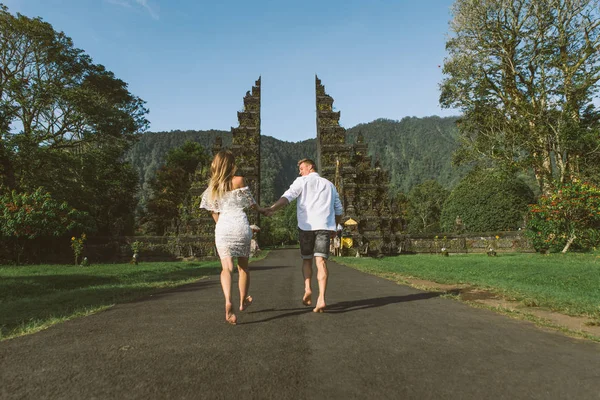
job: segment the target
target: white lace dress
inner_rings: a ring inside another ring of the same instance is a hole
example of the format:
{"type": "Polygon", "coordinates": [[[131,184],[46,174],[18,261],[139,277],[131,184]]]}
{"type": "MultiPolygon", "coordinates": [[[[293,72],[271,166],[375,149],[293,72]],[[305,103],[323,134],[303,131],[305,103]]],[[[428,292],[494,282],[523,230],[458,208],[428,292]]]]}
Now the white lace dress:
{"type": "Polygon", "coordinates": [[[226,193],[219,199],[212,199],[208,190],[203,193],[200,207],[220,214],[215,229],[215,241],[218,253],[220,258],[229,257],[250,257],[250,245],[252,237],[252,232],[244,209],[248,208],[256,203],[252,196],[249,187],[235,189],[226,193]]]}

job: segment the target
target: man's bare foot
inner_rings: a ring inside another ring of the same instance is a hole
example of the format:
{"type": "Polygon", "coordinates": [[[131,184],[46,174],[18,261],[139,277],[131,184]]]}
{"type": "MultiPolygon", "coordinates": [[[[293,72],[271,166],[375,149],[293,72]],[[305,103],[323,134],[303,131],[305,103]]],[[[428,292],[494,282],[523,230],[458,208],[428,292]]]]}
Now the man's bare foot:
{"type": "Polygon", "coordinates": [[[312,300],[311,299],[312,293],[310,292],[305,292],[305,293],[302,300],[303,305],[308,306],[309,306],[312,304],[312,300]]]}
{"type": "Polygon", "coordinates": [[[326,305],[324,302],[318,302],[316,307],[313,310],[313,312],[318,313],[322,313],[325,311],[326,305]]]}
{"type": "Polygon", "coordinates": [[[237,319],[236,315],[232,312],[232,305],[230,304],[228,305],[226,305],[226,322],[227,322],[232,325],[236,325],[237,323],[237,319]]]}
{"type": "Polygon", "coordinates": [[[242,302],[242,303],[240,306],[240,311],[244,311],[245,310],[252,304],[253,300],[252,296],[247,296],[242,302]]]}

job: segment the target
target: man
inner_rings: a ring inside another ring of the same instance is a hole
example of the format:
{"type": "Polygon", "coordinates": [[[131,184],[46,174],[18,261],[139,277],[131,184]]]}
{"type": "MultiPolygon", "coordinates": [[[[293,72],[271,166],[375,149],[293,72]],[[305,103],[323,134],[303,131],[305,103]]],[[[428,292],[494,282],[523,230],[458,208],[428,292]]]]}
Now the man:
{"type": "Polygon", "coordinates": [[[319,294],[316,306],[312,312],[323,312],[326,306],[325,296],[328,276],[327,261],[329,255],[330,241],[335,234],[336,225],[340,223],[343,212],[342,204],[335,186],[328,180],[319,176],[314,161],[306,158],[298,162],[299,171],[300,175],[278,201],[265,211],[265,215],[270,216],[276,211],[282,208],[297,198],[297,214],[301,255],[303,260],[303,271],[305,287],[305,291],[302,301],[305,306],[312,305],[312,295],[311,282],[313,257],[317,268],[317,277],[319,289],[319,294]]]}

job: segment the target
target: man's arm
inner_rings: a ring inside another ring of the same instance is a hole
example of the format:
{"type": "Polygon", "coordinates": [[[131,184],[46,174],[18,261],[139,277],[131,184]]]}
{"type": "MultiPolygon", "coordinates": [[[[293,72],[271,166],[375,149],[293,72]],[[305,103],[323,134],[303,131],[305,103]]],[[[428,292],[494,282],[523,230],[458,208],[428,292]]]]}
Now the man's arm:
{"type": "Polygon", "coordinates": [[[272,206],[267,209],[265,209],[264,215],[269,217],[273,215],[276,211],[288,205],[289,203],[288,199],[284,197],[281,197],[280,199],[275,202],[272,206]]]}
{"type": "Polygon", "coordinates": [[[293,182],[289,188],[272,206],[265,210],[264,215],[268,217],[272,216],[276,211],[286,206],[300,195],[302,191],[302,181],[300,176],[293,182]]]}

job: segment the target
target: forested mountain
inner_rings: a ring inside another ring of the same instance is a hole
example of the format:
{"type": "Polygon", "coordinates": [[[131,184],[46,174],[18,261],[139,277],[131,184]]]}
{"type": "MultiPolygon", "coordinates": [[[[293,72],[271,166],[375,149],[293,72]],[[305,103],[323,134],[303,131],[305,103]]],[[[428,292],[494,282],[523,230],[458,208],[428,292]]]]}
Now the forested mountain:
{"type": "Polygon", "coordinates": [[[369,146],[369,154],[374,160],[379,159],[382,167],[390,172],[391,182],[391,191],[408,193],[411,188],[428,180],[434,179],[447,189],[453,188],[468,170],[468,166],[458,168],[451,165],[452,154],[458,146],[456,126],[457,117],[441,117],[433,116],[423,118],[407,117],[399,121],[380,119],[348,129],[349,141],[353,142],[360,131],[369,146]]]}
{"type": "Polygon", "coordinates": [[[167,152],[173,148],[180,147],[187,141],[192,141],[201,144],[208,152],[212,148],[215,138],[221,136],[223,139],[223,145],[227,147],[231,145],[231,133],[227,131],[212,130],[206,131],[194,131],[190,130],[186,131],[175,130],[168,132],[148,132],[142,135],[140,139],[131,149],[126,156],[126,160],[130,162],[140,176],[140,183],[148,182],[154,176],[157,169],[164,163],[167,152]]]}
{"type": "Polygon", "coordinates": [[[175,130],[168,132],[148,132],[142,135],[139,140],[129,151],[126,156],[126,160],[130,162],[135,170],[138,172],[140,189],[139,196],[140,206],[144,207],[149,195],[149,189],[148,185],[150,181],[155,175],[158,168],[164,164],[166,155],[170,149],[182,146],[185,142],[190,141],[201,144],[209,154],[216,137],[222,137],[224,146],[228,147],[231,143],[231,132],[227,131],[212,130],[206,131],[194,131],[190,130],[186,131],[175,130]]]}
{"type": "Polygon", "coordinates": [[[266,204],[270,204],[279,198],[294,180],[298,176],[298,170],[297,161],[304,158],[316,159],[316,139],[311,139],[296,143],[279,140],[275,138],[264,135],[261,139],[261,203],[266,204]]]}
{"type": "MultiPolygon", "coordinates": [[[[360,131],[369,145],[369,155],[380,160],[382,167],[390,171],[392,192],[408,192],[412,187],[430,179],[434,179],[447,188],[452,188],[466,172],[466,168],[456,168],[451,165],[452,154],[457,146],[455,127],[457,118],[451,117],[446,118],[434,117],[420,118],[408,117],[398,121],[380,119],[348,129],[349,142],[353,142],[360,131]]],[[[227,131],[211,130],[209,131],[180,131],[145,133],[127,155],[127,159],[139,173],[141,189],[140,197],[143,205],[148,194],[147,184],[162,163],[167,152],[172,148],[181,146],[187,141],[199,142],[209,153],[212,148],[215,138],[221,135],[225,148],[231,145],[231,133],[227,131]]],[[[298,175],[296,163],[300,158],[316,158],[316,139],[311,139],[296,143],[283,141],[269,136],[263,136],[261,144],[261,203],[269,204],[278,198],[298,175]]]]}
{"type": "MultiPolygon", "coordinates": [[[[140,189],[139,198],[142,205],[146,203],[149,193],[148,183],[155,175],[158,168],[164,163],[165,157],[170,149],[182,146],[185,142],[190,141],[201,144],[207,152],[211,152],[216,137],[222,137],[224,147],[230,147],[232,139],[231,131],[210,130],[206,131],[182,131],[176,130],[168,132],[149,132],[141,136],[140,140],[135,144],[126,156],[126,160],[130,162],[139,175],[140,189]]],[[[316,139],[311,139],[296,143],[283,141],[267,136],[262,136],[261,141],[261,203],[266,204],[275,201],[289,186],[298,174],[297,161],[303,158],[316,158],[316,139]]]]}

